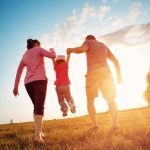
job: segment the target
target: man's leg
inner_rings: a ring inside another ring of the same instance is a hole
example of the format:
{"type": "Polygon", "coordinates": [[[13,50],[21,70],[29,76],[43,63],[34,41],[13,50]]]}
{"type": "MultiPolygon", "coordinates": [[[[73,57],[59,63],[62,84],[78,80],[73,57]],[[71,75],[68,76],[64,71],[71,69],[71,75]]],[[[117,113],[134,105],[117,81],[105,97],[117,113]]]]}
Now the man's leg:
{"type": "Polygon", "coordinates": [[[87,98],[87,107],[89,116],[92,123],[92,128],[96,128],[97,126],[96,116],[96,112],[94,104],[94,98],[87,98]]]}
{"type": "Polygon", "coordinates": [[[111,73],[108,69],[104,69],[106,70],[103,70],[102,77],[102,81],[99,87],[100,91],[101,91],[103,96],[107,101],[109,109],[112,119],[112,127],[114,130],[117,126],[117,106],[115,101],[114,101],[117,95],[117,90],[111,73]]]}
{"type": "Polygon", "coordinates": [[[97,128],[98,126],[97,127],[96,114],[96,110],[94,104],[94,100],[96,96],[97,98],[98,94],[98,89],[99,77],[98,77],[96,72],[92,73],[89,73],[86,77],[86,88],[87,104],[87,108],[90,119],[92,123],[92,128],[97,128]]]}
{"type": "Polygon", "coordinates": [[[109,108],[110,113],[112,118],[112,127],[113,129],[117,128],[117,115],[118,117],[117,112],[118,112],[116,102],[113,100],[107,100],[109,108]]]}

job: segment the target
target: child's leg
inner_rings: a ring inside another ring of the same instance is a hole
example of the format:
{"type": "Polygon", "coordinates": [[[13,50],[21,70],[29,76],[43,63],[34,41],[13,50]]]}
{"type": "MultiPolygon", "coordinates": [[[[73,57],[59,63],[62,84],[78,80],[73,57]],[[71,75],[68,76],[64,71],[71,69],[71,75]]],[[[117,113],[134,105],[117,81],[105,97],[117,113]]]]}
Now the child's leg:
{"type": "Polygon", "coordinates": [[[67,113],[68,109],[67,105],[64,100],[65,100],[64,97],[63,88],[60,86],[56,86],[56,91],[58,99],[59,104],[61,107],[61,111],[63,112],[63,116],[67,116],[67,113]]]}
{"type": "Polygon", "coordinates": [[[74,113],[76,112],[74,100],[73,99],[70,92],[70,87],[68,86],[70,85],[66,86],[65,85],[64,96],[70,108],[70,110],[73,114],[74,113]]]}

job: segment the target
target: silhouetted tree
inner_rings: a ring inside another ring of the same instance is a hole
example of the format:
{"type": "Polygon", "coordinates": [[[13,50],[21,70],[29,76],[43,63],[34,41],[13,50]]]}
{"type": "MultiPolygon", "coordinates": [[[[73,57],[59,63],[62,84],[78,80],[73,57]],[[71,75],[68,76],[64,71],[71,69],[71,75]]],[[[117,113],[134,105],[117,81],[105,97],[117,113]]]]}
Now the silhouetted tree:
{"type": "Polygon", "coordinates": [[[147,82],[147,88],[144,94],[145,98],[145,99],[148,103],[150,106],[150,68],[146,78],[147,82]]]}
{"type": "Polygon", "coordinates": [[[13,124],[13,119],[10,119],[10,124],[13,124]]]}

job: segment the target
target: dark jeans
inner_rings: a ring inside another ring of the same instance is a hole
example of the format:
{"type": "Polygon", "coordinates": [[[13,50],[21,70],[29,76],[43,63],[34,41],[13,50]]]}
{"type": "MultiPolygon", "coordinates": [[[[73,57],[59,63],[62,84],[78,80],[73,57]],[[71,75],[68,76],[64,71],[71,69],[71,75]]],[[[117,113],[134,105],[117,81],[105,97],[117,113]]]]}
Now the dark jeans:
{"type": "Polygon", "coordinates": [[[67,108],[68,110],[68,107],[66,103],[65,102],[66,99],[67,103],[70,102],[74,104],[74,102],[70,92],[70,88],[69,85],[64,85],[66,86],[56,86],[56,91],[58,99],[58,101],[61,107],[61,111],[62,111],[67,108]]]}
{"type": "Polygon", "coordinates": [[[38,80],[36,81],[35,81],[25,84],[25,87],[28,94],[31,99],[34,106],[34,115],[42,115],[43,117],[44,113],[44,110],[45,100],[47,88],[47,80],[38,80]]]}

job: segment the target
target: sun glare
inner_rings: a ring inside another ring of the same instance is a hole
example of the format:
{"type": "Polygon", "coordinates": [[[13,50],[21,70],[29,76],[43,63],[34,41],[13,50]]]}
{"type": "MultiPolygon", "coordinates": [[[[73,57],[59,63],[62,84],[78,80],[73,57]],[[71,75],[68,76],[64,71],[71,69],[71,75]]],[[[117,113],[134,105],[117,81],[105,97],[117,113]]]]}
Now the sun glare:
{"type": "Polygon", "coordinates": [[[140,54],[137,55],[134,50],[132,48],[130,53],[126,53],[126,56],[125,53],[120,54],[122,58],[125,57],[124,59],[120,59],[121,68],[123,77],[123,81],[122,85],[117,85],[118,93],[117,99],[116,99],[118,106],[119,109],[126,109],[138,107],[142,107],[147,106],[147,102],[144,100],[144,96],[143,96],[146,86],[146,75],[148,71],[148,61],[139,61],[143,59],[144,60],[140,54]]]}
{"type": "MultiPolygon", "coordinates": [[[[118,92],[116,100],[118,107],[119,110],[134,108],[147,106],[147,102],[144,99],[143,94],[145,90],[146,86],[146,75],[148,71],[148,60],[141,56],[143,55],[139,54],[136,54],[137,49],[124,47],[118,46],[120,47],[112,47],[111,49],[120,62],[121,70],[123,78],[123,83],[120,85],[117,84],[116,79],[116,72],[113,63],[109,62],[108,62],[114,78],[118,92]],[[145,59],[145,61],[141,61],[139,60],[144,60],[145,59]]],[[[71,92],[74,99],[76,103],[78,114],[74,115],[75,116],[85,115],[87,113],[86,108],[86,100],[85,85],[86,63],[86,59],[85,55],[72,55],[70,59],[69,66],[69,77],[71,81],[71,92]]],[[[59,106],[57,102],[57,97],[54,90],[54,84],[51,80],[54,82],[55,78],[55,74],[53,68],[52,62],[48,60],[46,60],[46,67],[47,73],[49,80],[49,84],[52,88],[50,93],[48,92],[46,97],[50,100],[48,105],[54,105],[57,109],[59,112],[59,106]],[[50,95],[51,92],[54,93],[50,95]],[[54,103],[52,104],[49,103],[54,103]]],[[[109,110],[106,102],[103,98],[101,94],[102,93],[99,93],[99,97],[95,99],[95,104],[97,112],[101,112],[109,110]]],[[[55,113],[54,118],[60,115],[55,113]]],[[[64,53],[65,55],[65,50],[58,53],[64,53]]]]}

